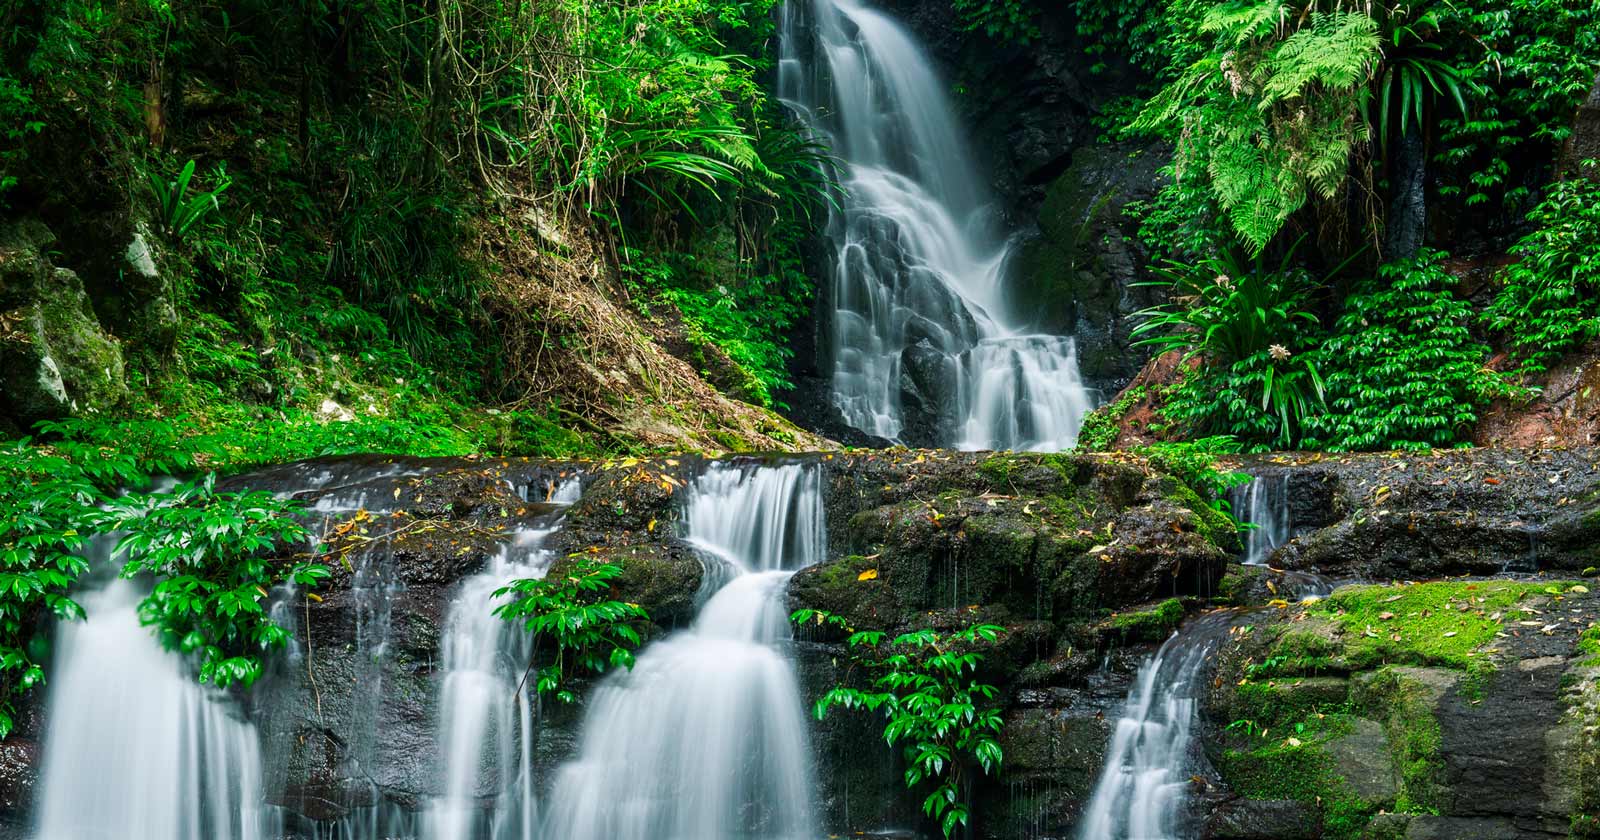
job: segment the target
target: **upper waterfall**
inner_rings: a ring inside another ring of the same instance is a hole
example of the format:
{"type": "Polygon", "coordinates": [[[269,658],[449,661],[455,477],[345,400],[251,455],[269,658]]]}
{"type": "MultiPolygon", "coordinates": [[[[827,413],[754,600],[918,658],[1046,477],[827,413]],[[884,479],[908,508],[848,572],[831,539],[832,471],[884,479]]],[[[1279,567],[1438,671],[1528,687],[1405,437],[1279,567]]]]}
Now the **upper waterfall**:
{"type": "Polygon", "coordinates": [[[905,29],[885,15],[851,0],[791,0],[782,11],[778,95],[841,161],[835,176],[844,194],[830,216],[826,234],[831,247],[832,399],[848,424],[871,434],[899,442],[915,429],[927,430],[938,443],[964,449],[1060,450],[1072,445],[1091,400],[1080,379],[1073,339],[1031,332],[1005,284],[1011,247],[937,73],[926,54],[905,29]]]}

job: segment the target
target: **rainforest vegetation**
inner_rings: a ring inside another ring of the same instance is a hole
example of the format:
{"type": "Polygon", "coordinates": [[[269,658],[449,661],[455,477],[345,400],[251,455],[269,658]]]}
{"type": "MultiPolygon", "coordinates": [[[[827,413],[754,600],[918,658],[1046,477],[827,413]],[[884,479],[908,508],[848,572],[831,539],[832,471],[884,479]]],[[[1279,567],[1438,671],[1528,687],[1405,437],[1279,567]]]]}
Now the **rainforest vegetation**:
{"type": "MultiPolygon", "coordinates": [[[[826,446],[784,417],[803,397],[794,374],[812,348],[822,268],[810,248],[838,202],[837,161],[773,94],[779,0],[0,0],[0,359],[4,372],[0,506],[0,736],[10,728],[9,701],[42,682],[43,617],[80,615],[71,595],[87,539],[119,531],[128,574],[157,580],[142,613],[170,647],[194,654],[203,681],[248,685],[286,636],[264,614],[272,586],[314,587],[330,573],[326,556],[269,565],[263,551],[302,543],[293,504],[263,494],[217,491],[217,474],[327,454],[627,456],[682,449],[741,450],[826,446]],[[56,388],[37,385],[46,366],[60,374],[56,388]]],[[[1430,449],[1466,445],[1491,402],[1522,406],[1539,397],[1540,377],[1600,340],[1600,166],[1571,152],[1574,116],[1600,71],[1600,5],[1593,0],[1449,0],[1356,4],[1333,0],[952,0],[948,9],[975,50],[1022,51],[1067,36],[1120,94],[1098,104],[1099,143],[1154,145],[1164,157],[1158,189],[1124,213],[1148,261],[1139,276],[1164,302],[1138,313],[1139,352],[1182,359],[1169,379],[1143,382],[1090,417],[1079,447],[1108,449],[1135,404],[1151,405],[1158,444],[1144,453],[1221,497],[1230,482],[1209,469],[1214,451],[1430,449]]],[[[622,622],[639,618],[636,605],[585,598],[617,573],[603,566],[584,593],[547,592],[525,581],[505,614],[539,631],[549,604],[622,622]]],[[[571,641],[574,659],[536,678],[561,697],[570,672],[628,663],[638,636],[622,625],[571,641]]],[[[831,705],[882,705],[908,734],[927,726],[888,692],[833,695],[831,705]]],[[[986,692],[964,661],[943,664],[936,687],[968,704],[986,692]]],[[[946,748],[999,764],[987,719],[946,748]]],[[[875,636],[863,649],[930,642],[875,636]]]]}

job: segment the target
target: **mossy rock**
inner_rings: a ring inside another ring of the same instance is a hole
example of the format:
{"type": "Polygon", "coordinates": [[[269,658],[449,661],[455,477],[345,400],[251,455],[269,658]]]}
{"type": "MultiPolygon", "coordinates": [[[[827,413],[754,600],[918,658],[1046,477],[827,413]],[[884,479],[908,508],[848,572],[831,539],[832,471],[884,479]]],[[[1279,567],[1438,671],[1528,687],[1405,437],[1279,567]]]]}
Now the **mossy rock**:
{"type": "Polygon", "coordinates": [[[1123,642],[1158,643],[1171,636],[1183,619],[1185,611],[1182,601],[1174,597],[1147,609],[1115,613],[1106,624],[1107,631],[1123,642]]]}

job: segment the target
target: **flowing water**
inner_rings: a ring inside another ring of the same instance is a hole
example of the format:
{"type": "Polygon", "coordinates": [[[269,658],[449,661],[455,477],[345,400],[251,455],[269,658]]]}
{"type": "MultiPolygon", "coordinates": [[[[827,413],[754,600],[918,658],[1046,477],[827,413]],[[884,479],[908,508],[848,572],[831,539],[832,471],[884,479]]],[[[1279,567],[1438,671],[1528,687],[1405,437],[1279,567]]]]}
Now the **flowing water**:
{"type": "Polygon", "coordinates": [[[633,670],[609,676],[589,702],[578,756],[559,771],[544,819],[542,837],[566,840],[727,840],[757,836],[769,840],[809,840],[813,835],[807,724],[792,666],[779,646],[790,635],[784,603],[785,584],[793,571],[820,559],[824,538],[819,475],[813,466],[747,467],[714,464],[689,490],[684,536],[706,555],[709,569],[723,569],[724,584],[705,603],[692,626],[644,649],[633,670]]]}
{"type": "Polygon", "coordinates": [[[782,10],[778,94],[841,162],[836,176],[843,193],[825,232],[831,247],[832,399],[848,424],[870,434],[898,442],[913,422],[935,426],[941,443],[963,449],[1059,450],[1072,445],[1092,401],[1080,378],[1073,339],[1030,331],[1004,286],[1011,249],[939,77],[924,50],[899,23],[855,0],[789,0],[782,10]]]}
{"type": "Polygon", "coordinates": [[[1289,504],[1288,473],[1281,473],[1276,475],[1256,476],[1247,484],[1235,489],[1233,503],[1241,522],[1253,527],[1245,533],[1246,553],[1244,562],[1248,565],[1266,565],[1272,553],[1289,539],[1292,527],[1289,504]]]}
{"type": "Polygon", "coordinates": [[[1184,824],[1185,793],[1204,759],[1193,730],[1198,722],[1198,702],[1205,688],[1206,665],[1231,626],[1231,614],[1219,612],[1192,620],[1162,645],[1157,654],[1141,668],[1108,748],[1105,763],[1079,827],[1078,840],[1178,840],[1191,835],[1184,824]]]}
{"type": "MultiPolygon", "coordinates": [[[[543,578],[555,556],[543,544],[559,523],[516,531],[484,571],[466,580],[451,603],[440,656],[446,673],[441,685],[439,708],[439,737],[445,790],[427,811],[423,836],[432,840],[535,840],[537,815],[533,766],[534,711],[523,679],[531,653],[530,638],[521,627],[494,614],[497,590],[520,578],[543,578]]],[[[577,478],[547,488],[549,502],[563,506],[576,501],[580,490],[577,478]]]]}
{"type": "Polygon", "coordinates": [[[177,655],[167,652],[139,621],[136,609],[146,590],[133,581],[111,578],[110,538],[97,538],[86,552],[92,564],[109,582],[78,597],[87,619],[61,624],[50,684],[49,719],[37,805],[37,840],[112,840],[116,838],[161,838],[165,840],[255,840],[266,837],[258,740],[255,728],[237,717],[227,702],[197,683],[177,655]]]}

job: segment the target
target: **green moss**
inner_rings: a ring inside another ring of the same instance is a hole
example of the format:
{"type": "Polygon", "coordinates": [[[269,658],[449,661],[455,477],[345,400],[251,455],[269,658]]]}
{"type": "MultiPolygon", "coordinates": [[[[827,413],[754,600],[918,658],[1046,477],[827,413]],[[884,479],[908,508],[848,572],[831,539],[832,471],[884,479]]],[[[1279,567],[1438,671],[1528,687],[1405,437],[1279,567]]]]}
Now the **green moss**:
{"type": "Polygon", "coordinates": [[[1291,677],[1285,678],[1243,682],[1236,687],[1234,697],[1234,715],[1238,718],[1253,721],[1257,727],[1271,729],[1290,727],[1327,715],[1344,713],[1348,710],[1349,686],[1345,679],[1333,677],[1291,677]]]}
{"type": "Polygon", "coordinates": [[[1357,694],[1358,704],[1366,715],[1384,723],[1395,765],[1400,771],[1400,789],[1397,796],[1396,811],[1412,813],[1437,813],[1443,798],[1443,760],[1440,754],[1442,739],[1441,729],[1435,713],[1435,694],[1428,686],[1402,669],[1386,668],[1362,679],[1357,694]]]}
{"type": "Polygon", "coordinates": [[[984,460],[978,466],[978,473],[995,488],[1002,488],[1009,487],[1015,468],[1015,456],[995,455],[984,460]]]}
{"type": "Polygon", "coordinates": [[[1171,635],[1183,618],[1185,608],[1180,600],[1173,597],[1148,610],[1117,613],[1110,618],[1109,626],[1126,641],[1160,642],[1171,635]]]}
{"type": "Polygon", "coordinates": [[[1247,798],[1271,800],[1290,799],[1321,806],[1324,817],[1324,838],[1331,840],[1356,840],[1377,809],[1373,804],[1363,801],[1337,773],[1335,763],[1324,747],[1327,736],[1335,736],[1339,719],[1330,719],[1325,737],[1280,739],[1268,745],[1248,750],[1226,750],[1217,768],[1234,792],[1247,798]]]}
{"type": "Polygon", "coordinates": [[[1489,646],[1506,621],[1522,620],[1530,615],[1522,607],[1534,599],[1558,595],[1572,583],[1527,583],[1507,581],[1450,581],[1408,585],[1346,587],[1307,608],[1308,615],[1333,620],[1342,630],[1338,654],[1342,665],[1350,670],[1365,670],[1388,664],[1437,665],[1481,674],[1492,668],[1489,646]]]}
{"type": "Polygon", "coordinates": [[[1099,407],[1084,418],[1080,430],[1075,450],[1085,452],[1104,451],[1112,448],[1120,434],[1123,421],[1132,407],[1145,397],[1147,389],[1144,385],[1124,391],[1113,403],[1099,407]]]}
{"type": "Polygon", "coordinates": [[[1584,658],[1578,663],[1578,667],[1600,667],[1600,627],[1590,627],[1582,632],[1577,640],[1576,653],[1584,658]]]}

